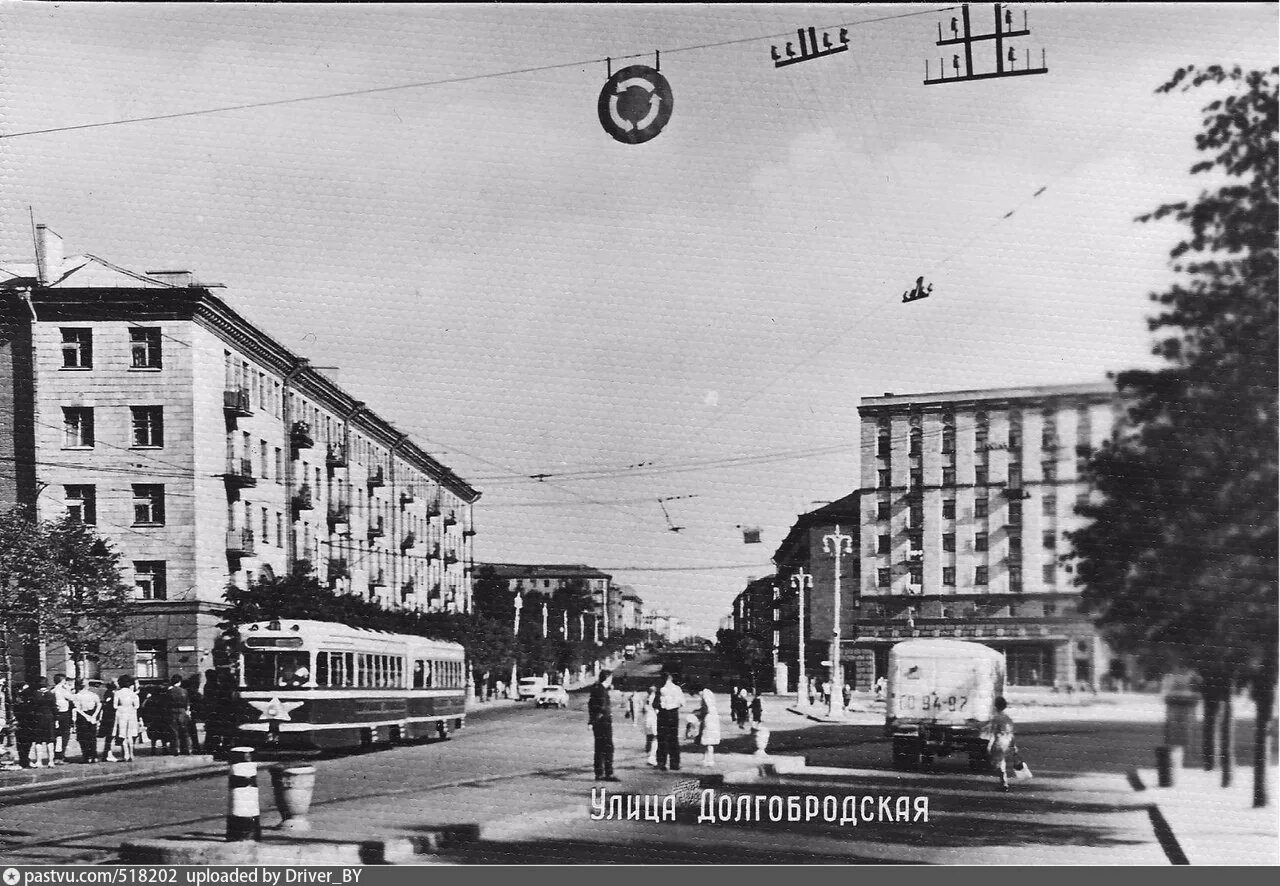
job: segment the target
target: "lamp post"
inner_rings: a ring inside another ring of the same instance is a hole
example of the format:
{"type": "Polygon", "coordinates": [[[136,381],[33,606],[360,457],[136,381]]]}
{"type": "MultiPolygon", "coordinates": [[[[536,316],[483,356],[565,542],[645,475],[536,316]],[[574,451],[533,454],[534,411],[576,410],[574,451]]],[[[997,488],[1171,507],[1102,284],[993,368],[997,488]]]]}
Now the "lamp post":
{"type": "Polygon", "coordinates": [[[797,704],[802,707],[806,707],[809,703],[805,665],[805,605],[804,592],[806,588],[812,589],[813,577],[800,567],[790,579],[792,585],[796,588],[798,608],[798,653],[797,676],[797,704]]]}
{"type": "Polygon", "coordinates": [[[566,642],[568,638],[567,630],[568,626],[567,609],[562,611],[562,637],[566,642]]]}
{"type": "Polygon", "coordinates": [[[844,553],[853,554],[853,536],[841,532],[839,524],[837,524],[834,532],[823,536],[823,551],[834,557],[833,624],[830,658],[831,688],[828,715],[831,719],[842,719],[844,713],[842,672],[840,656],[841,628],[841,558],[844,553]]]}
{"type": "Polygon", "coordinates": [[[545,640],[548,635],[548,624],[547,626],[548,615],[547,604],[545,600],[542,603],[542,635],[545,640]]]}
{"type": "Polygon", "coordinates": [[[580,641],[585,641],[585,622],[584,613],[580,612],[579,615],[579,637],[580,641]]]}
{"type": "Polygon", "coordinates": [[[523,607],[522,594],[518,592],[514,600],[513,651],[513,657],[512,672],[510,685],[513,695],[516,691],[518,680],[518,638],[520,622],[520,615],[523,607]]]}

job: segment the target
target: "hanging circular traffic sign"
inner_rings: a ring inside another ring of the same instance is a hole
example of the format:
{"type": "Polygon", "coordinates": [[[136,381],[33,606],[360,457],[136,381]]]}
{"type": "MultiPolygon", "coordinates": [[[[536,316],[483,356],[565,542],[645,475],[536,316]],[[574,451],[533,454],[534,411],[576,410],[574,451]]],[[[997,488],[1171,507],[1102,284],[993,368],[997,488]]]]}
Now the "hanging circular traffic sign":
{"type": "Polygon", "coordinates": [[[656,137],[669,121],[673,107],[672,91],[666,79],[656,70],[644,65],[632,65],[617,71],[606,81],[598,99],[598,116],[605,131],[617,141],[627,144],[639,144],[656,137]]]}

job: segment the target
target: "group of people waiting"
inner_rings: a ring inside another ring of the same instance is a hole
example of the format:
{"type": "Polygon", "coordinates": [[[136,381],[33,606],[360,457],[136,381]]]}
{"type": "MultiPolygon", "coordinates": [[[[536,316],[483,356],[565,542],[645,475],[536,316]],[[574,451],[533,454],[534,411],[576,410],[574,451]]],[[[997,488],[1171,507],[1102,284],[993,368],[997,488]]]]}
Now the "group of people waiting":
{"type": "MultiPolygon", "coordinates": [[[[722,740],[720,712],[714,692],[707,686],[692,682],[687,689],[694,699],[692,707],[685,689],[679,685],[675,673],[664,672],[661,685],[650,686],[643,696],[632,691],[625,697],[625,718],[634,721],[644,734],[647,764],[664,771],[679,771],[681,767],[681,712],[687,709],[685,739],[695,741],[703,750],[703,766],[715,766],[715,750],[722,740]]],[[[588,721],[595,738],[594,766],[597,781],[617,781],[613,774],[612,703],[611,699],[612,673],[606,670],[601,672],[588,700],[588,721]]],[[[730,692],[730,715],[740,729],[759,729],[763,716],[763,705],[759,692],[752,697],[746,690],[735,685],[730,692]]]]}
{"type": "Polygon", "coordinates": [[[198,722],[205,724],[203,752],[219,753],[231,740],[231,681],[224,673],[210,669],[202,692],[200,677],[171,676],[168,686],[140,687],[133,676],[125,675],[107,682],[100,693],[85,682],[58,673],[51,682],[43,676],[0,693],[0,759],[12,755],[20,768],[41,768],[67,764],[72,734],[74,734],[82,763],[132,761],[138,744],[150,741],[153,754],[190,755],[202,751],[198,722]]]}

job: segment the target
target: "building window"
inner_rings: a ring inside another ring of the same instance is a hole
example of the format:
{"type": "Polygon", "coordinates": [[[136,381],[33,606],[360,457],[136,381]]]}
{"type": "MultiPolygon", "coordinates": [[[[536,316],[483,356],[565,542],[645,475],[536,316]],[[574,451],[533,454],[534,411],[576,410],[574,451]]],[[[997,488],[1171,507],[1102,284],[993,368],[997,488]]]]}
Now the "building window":
{"type": "Polygon", "coordinates": [[[283,547],[283,515],[277,511],[275,519],[275,543],[277,547],[283,547]]]}
{"type": "Polygon", "coordinates": [[[61,328],[63,369],[92,369],[92,330],[87,328],[61,328]]]}
{"type": "Polygon", "coordinates": [[[90,407],[64,407],[64,448],[92,448],[95,442],[94,423],[94,409],[90,407]]]}
{"type": "Polygon", "coordinates": [[[1011,488],[1019,488],[1022,484],[1022,474],[1021,465],[1016,463],[1010,463],[1008,467],[1008,486],[1011,488]]]}
{"type": "Polygon", "coordinates": [[[168,674],[167,649],[167,641],[159,640],[137,640],[135,646],[135,656],[134,677],[141,679],[166,679],[168,674]]]}
{"type": "Polygon", "coordinates": [[[989,511],[989,503],[988,499],[984,497],[975,499],[974,506],[974,514],[976,518],[987,518],[989,511]]]}
{"type": "Polygon", "coordinates": [[[942,501],[942,515],[943,519],[955,519],[956,511],[956,505],[955,500],[951,499],[942,501]]]}
{"type": "Polygon", "coordinates": [[[1057,536],[1055,532],[1051,531],[1047,531],[1043,533],[1043,545],[1045,549],[1052,550],[1056,549],[1057,543],[1057,536]]]}
{"type": "Polygon", "coordinates": [[[279,446],[274,449],[274,478],[276,483],[283,483],[283,473],[282,450],[279,446]]]}
{"type": "Polygon", "coordinates": [[[165,600],[167,596],[166,583],[166,565],[164,561],[133,561],[135,579],[134,583],[138,598],[144,600],[165,600]]]}
{"type": "Polygon", "coordinates": [[[270,516],[268,508],[262,508],[260,513],[261,523],[261,537],[264,544],[270,544],[270,516]]]}
{"type": "Polygon", "coordinates": [[[1009,583],[1009,588],[1011,592],[1020,592],[1022,589],[1022,570],[1020,566],[1010,566],[1008,571],[1009,583]]]}
{"type": "Polygon", "coordinates": [[[164,486],[157,484],[133,484],[134,525],[163,525],[165,521],[164,506],[164,486]]]}
{"type": "Polygon", "coordinates": [[[1010,535],[1008,541],[1010,554],[1021,554],[1022,550],[1022,536],[1015,534],[1010,535]]]}
{"type": "Polygon", "coordinates": [[[879,501],[877,503],[876,520],[886,520],[890,519],[891,513],[891,506],[889,501],[879,501]]]}
{"type": "Polygon", "coordinates": [[[956,569],[953,567],[944,567],[942,570],[942,584],[945,586],[955,586],[956,582],[956,569]]]}
{"type": "Polygon", "coordinates": [[[913,457],[920,457],[922,454],[922,431],[918,428],[914,428],[910,431],[909,448],[909,455],[913,457]]]}
{"type": "Polygon", "coordinates": [[[947,486],[954,486],[956,482],[956,472],[954,468],[944,468],[942,472],[942,485],[947,486]]]}
{"type": "Polygon", "coordinates": [[[923,567],[919,565],[910,565],[908,570],[909,578],[909,584],[913,586],[921,586],[923,582],[923,567]]]}
{"type": "Polygon", "coordinates": [[[975,585],[984,586],[988,584],[988,567],[984,566],[979,566],[975,568],[975,577],[974,581],[975,585]]]}
{"type": "Polygon", "coordinates": [[[910,484],[912,489],[919,489],[923,487],[923,474],[921,470],[914,470],[910,472],[910,484]]]}
{"type": "Polygon", "coordinates": [[[942,447],[941,451],[945,454],[955,453],[955,427],[948,425],[944,427],[942,441],[942,447]]]}
{"type": "Polygon", "coordinates": [[[890,586],[891,582],[891,569],[887,568],[881,568],[877,570],[877,582],[879,587],[886,588],[890,586]]]}
{"type": "Polygon", "coordinates": [[[1054,585],[1056,582],[1056,565],[1051,563],[1042,565],[1042,580],[1045,585],[1054,585]]]}
{"type": "Polygon", "coordinates": [[[1022,522],[1022,501],[1011,501],[1008,506],[1008,521],[1010,525],[1020,525],[1022,522]]]}
{"type": "Polygon", "coordinates": [[[1042,463],[1042,475],[1045,482],[1054,482],[1057,478],[1057,465],[1055,461],[1046,461],[1042,463]]]}
{"type": "Polygon", "coordinates": [[[988,534],[984,532],[975,534],[974,545],[975,551],[980,552],[988,551],[988,534]]]}
{"type": "Polygon", "coordinates": [[[918,531],[909,534],[909,549],[913,555],[920,555],[923,551],[922,533],[918,531]]]}
{"type": "Polygon", "coordinates": [[[956,537],[954,533],[947,533],[942,536],[942,548],[944,552],[955,552],[955,541],[956,537]]]}
{"type": "Polygon", "coordinates": [[[1057,501],[1056,497],[1051,495],[1046,495],[1042,500],[1042,515],[1052,517],[1056,514],[1057,501]]]}
{"type": "Polygon", "coordinates": [[[986,466],[975,467],[975,485],[982,486],[986,485],[988,482],[988,470],[986,466]]]}
{"type": "Polygon", "coordinates": [[[267,441],[262,440],[259,447],[260,465],[260,475],[263,480],[269,479],[270,475],[269,445],[267,441]]]}
{"type": "Polygon", "coordinates": [[[909,527],[915,529],[922,528],[924,520],[924,513],[923,506],[919,504],[914,504],[910,507],[909,514],[909,527]]]}
{"type": "Polygon", "coordinates": [[[882,534],[878,536],[877,553],[882,554],[886,554],[890,553],[891,537],[887,534],[882,534]]]}
{"type": "Polygon", "coordinates": [[[96,525],[96,494],[95,487],[91,485],[68,485],[64,487],[66,514],[69,520],[87,525],[96,525]]]}
{"type": "Polygon", "coordinates": [[[881,458],[889,458],[891,450],[891,438],[888,430],[881,428],[878,434],[877,441],[877,456],[881,458]]]}
{"type": "Polygon", "coordinates": [[[130,328],[131,368],[136,369],[160,369],[162,365],[161,336],[161,328],[130,328]]]}
{"type": "Polygon", "coordinates": [[[880,488],[889,488],[891,484],[891,472],[888,470],[880,470],[878,473],[878,484],[880,488]]]}
{"type": "Polygon", "coordinates": [[[164,446],[163,417],[163,406],[137,406],[130,408],[132,416],[132,446],[137,447],[147,447],[158,448],[164,446]]]}

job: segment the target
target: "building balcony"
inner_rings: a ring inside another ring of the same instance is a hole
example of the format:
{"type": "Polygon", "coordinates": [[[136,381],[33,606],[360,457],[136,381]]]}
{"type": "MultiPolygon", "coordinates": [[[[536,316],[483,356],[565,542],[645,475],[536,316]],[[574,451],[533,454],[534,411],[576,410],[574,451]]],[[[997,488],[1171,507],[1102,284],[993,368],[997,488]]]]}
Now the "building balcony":
{"type": "Polygon", "coordinates": [[[342,531],[337,527],[341,527],[344,531],[349,526],[350,518],[350,505],[341,501],[337,502],[330,501],[327,512],[328,521],[331,531],[342,531]]]}
{"type": "Polygon", "coordinates": [[[411,580],[405,582],[401,587],[401,601],[406,603],[415,592],[415,583],[411,580]]]}
{"type": "Polygon", "coordinates": [[[330,443],[326,449],[326,466],[331,470],[339,468],[347,468],[349,463],[348,458],[347,446],[343,443],[330,443]]]}
{"type": "Polygon", "coordinates": [[[383,520],[380,516],[376,521],[371,523],[368,528],[368,535],[370,539],[383,537],[385,533],[383,520]]]}
{"type": "Polygon", "coordinates": [[[295,449],[309,449],[314,447],[314,440],[310,423],[303,421],[295,421],[291,427],[290,438],[292,445],[295,449]]]}
{"type": "Polygon", "coordinates": [[[414,547],[418,543],[414,532],[410,531],[403,536],[400,546],[402,551],[406,551],[414,547]]]}
{"type": "Polygon", "coordinates": [[[233,387],[224,390],[224,410],[229,414],[235,417],[250,417],[253,413],[249,388],[239,387],[233,387]]]}
{"type": "Polygon", "coordinates": [[[382,466],[377,466],[369,475],[367,479],[367,485],[370,489],[385,486],[385,481],[384,472],[382,466]]]}
{"type": "Polygon", "coordinates": [[[460,561],[457,553],[453,551],[446,551],[444,554],[443,560],[446,566],[455,564],[460,561]]]}
{"type": "Polygon", "coordinates": [[[381,570],[371,573],[369,580],[369,585],[371,589],[374,588],[385,587],[386,585],[385,573],[381,570]]]}
{"type": "Polygon", "coordinates": [[[438,543],[431,546],[427,553],[427,556],[429,560],[441,558],[441,547],[438,543]]]}
{"type": "Polygon", "coordinates": [[[253,472],[251,459],[229,456],[227,460],[226,467],[223,477],[229,487],[237,489],[256,486],[257,480],[253,472]]]}
{"type": "Polygon", "coordinates": [[[455,525],[458,523],[456,512],[451,511],[444,516],[443,524],[447,527],[455,525]]]}
{"type": "Polygon", "coordinates": [[[328,574],[331,579],[350,578],[350,570],[348,562],[345,558],[329,558],[328,563],[328,574]]]}
{"type": "Polygon", "coordinates": [[[227,531],[226,548],[228,554],[234,556],[253,556],[256,550],[255,538],[251,529],[231,529],[227,531]]]}
{"type": "Polygon", "coordinates": [[[441,505],[439,500],[430,500],[427,505],[427,517],[430,518],[436,517],[441,515],[441,505]]]}
{"type": "Polygon", "coordinates": [[[299,511],[308,510],[313,510],[315,505],[311,487],[309,484],[302,484],[297,490],[293,498],[293,502],[295,509],[299,511]]]}
{"type": "Polygon", "coordinates": [[[416,501],[416,497],[414,491],[410,489],[404,489],[400,495],[400,502],[402,506],[412,505],[416,501]]]}
{"type": "Polygon", "coordinates": [[[473,527],[469,527],[464,529],[462,535],[465,537],[473,537],[476,535],[476,531],[473,527]]]}

